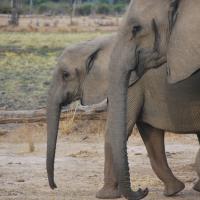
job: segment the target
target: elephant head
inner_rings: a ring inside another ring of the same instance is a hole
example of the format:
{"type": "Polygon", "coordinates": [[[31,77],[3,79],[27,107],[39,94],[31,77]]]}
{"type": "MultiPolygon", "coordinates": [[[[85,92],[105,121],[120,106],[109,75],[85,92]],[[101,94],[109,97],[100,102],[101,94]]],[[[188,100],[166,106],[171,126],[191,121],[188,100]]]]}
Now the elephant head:
{"type": "Polygon", "coordinates": [[[49,184],[52,189],[56,188],[56,185],[54,181],[54,165],[55,153],[57,137],[59,122],[60,114],[62,106],[69,104],[73,101],[77,100],[81,100],[82,103],[88,105],[97,103],[103,100],[107,97],[108,69],[108,62],[114,37],[111,35],[88,41],[66,48],[63,53],[58,60],[58,63],[53,75],[53,80],[49,92],[48,102],[47,109],[47,160],[46,165],[48,176],[49,184]]]}
{"type": "MultiPolygon", "coordinates": [[[[112,150],[114,164],[115,168],[114,170],[119,183],[119,188],[124,196],[129,199],[142,199],[147,193],[146,191],[132,192],[130,184],[130,179],[127,154],[127,147],[126,143],[127,137],[127,88],[131,72],[135,74],[135,79],[140,78],[148,68],[155,67],[168,61],[169,66],[172,68],[170,73],[173,80],[186,78],[189,74],[194,72],[199,67],[200,59],[199,50],[200,48],[197,31],[200,29],[198,24],[200,15],[198,10],[200,3],[196,1],[178,0],[132,0],[126,13],[118,32],[117,38],[114,43],[109,66],[110,70],[108,96],[109,108],[107,126],[106,131],[110,138],[110,147],[112,150]],[[187,28],[188,24],[191,30],[196,29],[192,33],[188,32],[187,28]],[[194,17],[189,16],[193,14],[193,10],[187,10],[192,8],[193,5],[194,9],[194,17]],[[195,8],[195,2],[196,2],[197,8],[195,8]],[[194,20],[189,24],[191,19],[194,20]],[[196,17],[198,21],[194,21],[196,17]],[[178,71],[182,71],[181,75],[178,71]],[[159,58],[165,58],[163,60],[159,58]],[[185,17],[185,12],[187,13],[185,17]]],[[[137,119],[136,115],[133,119],[137,119]]]]}

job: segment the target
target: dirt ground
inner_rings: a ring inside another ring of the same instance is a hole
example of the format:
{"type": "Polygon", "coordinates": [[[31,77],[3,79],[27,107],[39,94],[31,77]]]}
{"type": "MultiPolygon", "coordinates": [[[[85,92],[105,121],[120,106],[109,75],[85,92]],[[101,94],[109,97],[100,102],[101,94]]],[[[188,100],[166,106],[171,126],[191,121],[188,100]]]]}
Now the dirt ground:
{"type": "MultiPolygon", "coordinates": [[[[92,128],[88,128],[93,122],[84,123],[82,122],[73,128],[73,134],[65,134],[59,133],[57,148],[55,167],[55,178],[58,188],[53,191],[49,188],[45,168],[46,138],[45,129],[45,125],[41,124],[37,124],[16,126],[3,126],[7,133],[0,136],[0,200],[31,200],[35,199],[44,200],[95,200],[95,192],[100,189],[103,183],[103,164],[104,160],[103,151],[103,131],[102,124],[98,122],[92,128]]],[[[133,188],[141,187],[143,188],[148,187],[150,191],[146,199],[151,200],[164,200],[168,199],[183,200],[196,200],[200,199],[200,194],[191,189],[193,184],[197,180],[197,176],[194,170],[194,159],[199,146],[195,135],[189,135],[183,136],[171,134],[166,134],[166,150],[169,163],[175,175],[186,184],[186,189],[174,198],[165,198],[162,193],[163,189],[163,185],[154,174],[150,166],[148,157],[146,151],[139,135],[135,132],[130,139],[128,147],[131,175],[131,179],[133,188]]]]}

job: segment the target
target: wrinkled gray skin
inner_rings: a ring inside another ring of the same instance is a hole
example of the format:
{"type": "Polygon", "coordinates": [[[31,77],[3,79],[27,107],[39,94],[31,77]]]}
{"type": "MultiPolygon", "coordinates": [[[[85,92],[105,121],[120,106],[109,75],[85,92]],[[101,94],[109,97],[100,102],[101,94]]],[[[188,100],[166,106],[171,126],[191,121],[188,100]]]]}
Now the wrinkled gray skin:
{"type": "MultiPolygon", "coordinates": [[[[47,156],[47,169],[50,188],[54,189],[56,186],[54,182],[54,163],[56,143],[60,111],[63,105],[68,104],[76,100],[81,100],[83,105],[93,105],[98,103],[107,98],[108,82],[109,61],[112,48],[116,35],[106,36],[71,46],[66,49],[58,60],[57,66],[53,75],[53,81],[49,92],[48,107],[48,112],[47,116],[48,118],[47,129],[48,133],[47,156]]],[[[129,135],[131,134],[133,127],[132,116],[135,110],[132,106],[132,102],[134,99],[134,92],[130,86],[129,90],[128,115],[128,125],[129,135]]],[[[98,193],[97,197],[117,197],[121,196],[116,187],[111,185],[111,190],[109,193],[110,186],[108,182],[105,178],[105,186],[108,192],[98,193]]],[[[112,169],[110,165],[110,160],[106,158],[105,169],[105,174],[112,169]]],[[[129,86],[132,85],[135,80],[135,74],[132,74],[130,79],[129,86]]],[[[109,149],[105,149],[105,156],[110,155],[109,149]]],[[[105,144],[107,144],[108,136],[105,139],[105,144]]],[[[164,142],[159,144],[163,148],[164,142]]],[[[152,155],[150,151],[148,155],[152,155]]],[[[166,169],[162,168],[161,171],[166,169]]],[[[149,64],[150,59],[148,59],[149,64]]]]}
{"type": "MultiPolygon", "coordinates": [[[[130,200],[141,199],[148,194],[148,190],[133,192],[131,188],[127,152],[127,101],[128,83],[131,72],[136,74],[139,78],[150,67],[140,63],[155,52],[161,57],[167,55],[167,51],[171,47],[167,45],[172,43],[173,41],[168,42],[170,38],[170,33],[176,26],[176,19],[177,9],[181,13],[177,20],[177,25],[179,20],[184,14],[181,9],[186,10],[192,8],[187,0],[181,0],[178,7],[179,0],[132,0],[128,10],[119,31],[111,54],[109,82],[108,95],[109,108],[106,133],[108,143],[104,146],[111,154],[106,156],[110,163],[111,168],[116,173],[110,175],[112,170],[108,171],[105,175],[105,179],[110,183],[106,185],[114,185],[118,184],[119,192],[125,197],[130,200]]],[[[163,66],[155,70],[148,71],[142,79],[134,84],[137,89],[137,96],[135,96],[133,101],[134,113],[132,120],[133,124],[138,123],[139,131],[145,131],[143,135],[147,135],[145,139],[149,144],[153,143],[156,148],[152,150],[156,155],[158,151],[164,152],[161,147],[155,145],[158,138],[153,139],[151,134],[147,134],[147,132],[159,133],[161,142],[164,130],[176,132],[198,132],[200,129],[200,98],[199,85],[200,83],[199,72],[179,84],[171,85],[166,81],[167,73],[166,67],[163,66]],[[163,79],[165,81],[162,86],[163,79]],[[146,76],[147,81],[144,81],[146,76]]],[[[166,169],[166,173],[160,173],[160,165],[164,164],[166,159],[163,152],[163,156],[159,160],[159,167],[157,166],[155,171],[165,183],[166,187],[165,195],[172,195],[180,191],[184,188],[184,184],[175,178],[169,169],[166,169]]],[[[191,50],[185,47],[181,56],[184,60],[185,53],[191,50]]],[[[198,60],[199,55],[194,52],[193,59],[198,60]]],[[[104,187],[100,192],[100,196],[107,192],[104,187]]],[[[166,59],[169,63],[171,58],[169,54],[166,59]]],[[[155,157],[151,158],[152,165],[154,165],[155,157]]],[[[198,21],[191,21],[198,27],[198,21]]],[[[185,24],[183,31],[187,31],[187,24],[185,24]]],[[[197,183],[194,188],[200,191],[197,183]]],[[[193,36],[191,32],[187,37],[189,38],[193,36]]],[[[194,11],[190,10],[191,16],[194,11]]],[[[172,55],[176,57],[176,52],[172,55]]],[[[156,63],[157,59],[155,59],[155,67],[156,63]]],[[[194,3],[191,4],[195,7],[194,3]]]]}
{"type": "Polygon", "coordinates": [[[53,75],[53,80],[49,92],[48,102],[47,109],[47,161],[46,166],[48,175],[49,185],[53,190],[56,186],[54,180],[54,164],[56,145],[59,122],[60,114],[62,106],[65,105],[70,104],[72,101],[81,100],[83,105],[88,105],[98,103],[106,98],[107,94],[108,82],[108,62],[114,38],[113,36],[107,36],[93,40],[84,42],[77,45],[74,45],[67,48],[65,50],[58,60],[58,62],[53,75]]]}
{"type": "Polygon", "coordinates": [[[184,80],[190,76],[200,68],[200,42],[199,38],[200,32],[200,16],[199,12],[200,6],[200,0],[190,0],[189,3],[185,0],[181,0],[178,10],[177,15],[176,23],[172,30],[170,38],[168,52],[167,51],[169,72],[168,76],[170,83],[175,83],[184,80]]]}
{"type": "MultiPolygon", "coordinates": [[[[166,131],[170,131],[180,133],[197,133],[199,138],[200,124],[199,122],[200,118],[200,93],[198,92],[199,88],[197,87],[200,82],[200,72],[188,79],[174,85],[168,83],[165,64],[157,69],[152,69],[145,73],[141,79],[136,82],[133,86],[128,89],[127,102],[127,121],[128,129],[125,136],[126,140],[130,135],[133,127],[136,123],[147,150],[151,164],[154,171],[158,177],[165,185],[164,194],[167,196],[172,196],[184,189],[184,184],[175,177],[168,165],[165,153],[164,136],[166,131]]],[[[112,151],[111,144],[113,141],[117,142],[117,136],[112,136],[106,135],[105,148],[105,171],[104,186],[97,194],[98,198],[118,198],[122,193],[119,187],[119,180],[117,174],[112,172],[117,169],[112,156],[115,154],[116,149],[112,151]]],[[[200,182],[198,181],[194,187],[195,190],[200,191],[200,182]]],[[[200,168],[199,161],[197,162],[198,169],[200,168]]],[[[200,170],[197,170],[198,175],[200,174],[200,170]]]]}

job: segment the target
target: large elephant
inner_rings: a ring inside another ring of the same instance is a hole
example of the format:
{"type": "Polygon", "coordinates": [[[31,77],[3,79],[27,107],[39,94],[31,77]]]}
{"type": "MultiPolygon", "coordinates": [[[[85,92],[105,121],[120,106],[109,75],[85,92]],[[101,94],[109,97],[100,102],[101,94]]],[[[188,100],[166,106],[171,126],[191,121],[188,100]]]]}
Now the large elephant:
{"type": "MultiPolygon", "coordinates": [[[[187,41],[181,50],[182,54],[178,51],[176,56],[175,45],[178,39],[184,44],[185,41],[179,36],[180,30],[173,33],[170,39],[171,34],[176,27],[176,19],[178,24],[178,20],[184,16],[184,11],[193,15],[193,9],[200,8],[199,0],[132,0],[118,33],[111,55],[109,70],[110,68],[108,95],[109,108],[106,132],[108,139],[104,149],[109,149],[110,153],[107,157],[114,172],[112,176],[108,173],[113,170],[105,170],[105,179],[111,185],[118,185],[119,191],[123,196],[130,200],[141,199],[148,194],[147,189],[135,192],[131,189],[127,150],[127,102],[128,84],[131,73],[135,73],[136,83],[133,85],[138,88],[132,104],[135,110],[132,120],[133,124],[138,123],[141,131],[147,132],[145,140],[151,143],[156,143],[159,139],[156,137],[152,138],[150,133],[160,132],[162,136],[164,130],[189,133],[193,132],[198,133],[200,130],[200,93],[199,89],[200,79],[200,73],[196,72],[194,75],[182,82],[172,85],[168,84],[167,77],[167,70],[166,65],[154,70],[148,71],[148,66],[144,65],[143,61],[147,56],[152,55],[156,52],[160,56],[167,56],[168,64],[175,64],[181,68],[183,63],[191,66],[199,66],[199,54],[200,46],[192,45],[198,40],[196,30],[193,40],[187,41]],[[192,52],[192,58],[186,62],[185,57],[190,58],[190,52],[192,52]],[[144,76],[141,80],[137,80],[143,75],[144,76]],[[177,13],[181,13],[179,17],[177,13]],[[194,47],[196,49],[190,50],[194,47]],[[180,62],[181,58],[183,62],[180,62]]],[[[184,188],[183,184],[179,181],[167,170],[165,174],[159,173],[160,167],[156,170],[158,175],[167,185],[171,185],[171,192],[166,192],[167,196],[178,192],[184,188]]],[[[187,33],[188,38],[193,38],[193,32],[188,32],[187,25],[192,22],[195,27],[199,26],[199,13],[195,11],[194,13],[196,17],[192,17],[193,21],[186,20],[180,31],[187,33]]],[[[199,182],[193,187],[200,192],[199,182]]],[[[154,145],[158,150],[152,151],[156,153],[163,150],[154,145]]],[[[99,193],[102,194],[107,192],[104,187],[99,193]]],[[[159,160],[162,166],[164,160],[159,160]]],[[[153,163],[155,157],[150,158],[153,163]]],[[[175,77],[179,75],[175,73],[175,77]]],[[[187,76],[182,76],[183,79],[187,76]]]]}

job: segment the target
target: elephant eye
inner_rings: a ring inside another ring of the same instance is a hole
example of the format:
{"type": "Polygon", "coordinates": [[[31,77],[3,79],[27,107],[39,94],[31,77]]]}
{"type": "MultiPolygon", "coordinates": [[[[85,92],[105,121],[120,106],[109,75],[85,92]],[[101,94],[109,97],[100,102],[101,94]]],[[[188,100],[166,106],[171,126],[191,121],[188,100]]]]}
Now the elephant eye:
{"type": "Polygon", "coordinates": [[[70,75],[70,73],[66,71],[65,72],[64,70],[62,75],[64,80],[66,80],[70,75]]]}
{"type": "Polygon", "coordinates": [[[142,26],[138,25],[134,25],[132,31],[133,36],[136,36],[138,32],[140,32],[142,30],[142,26]]]}

